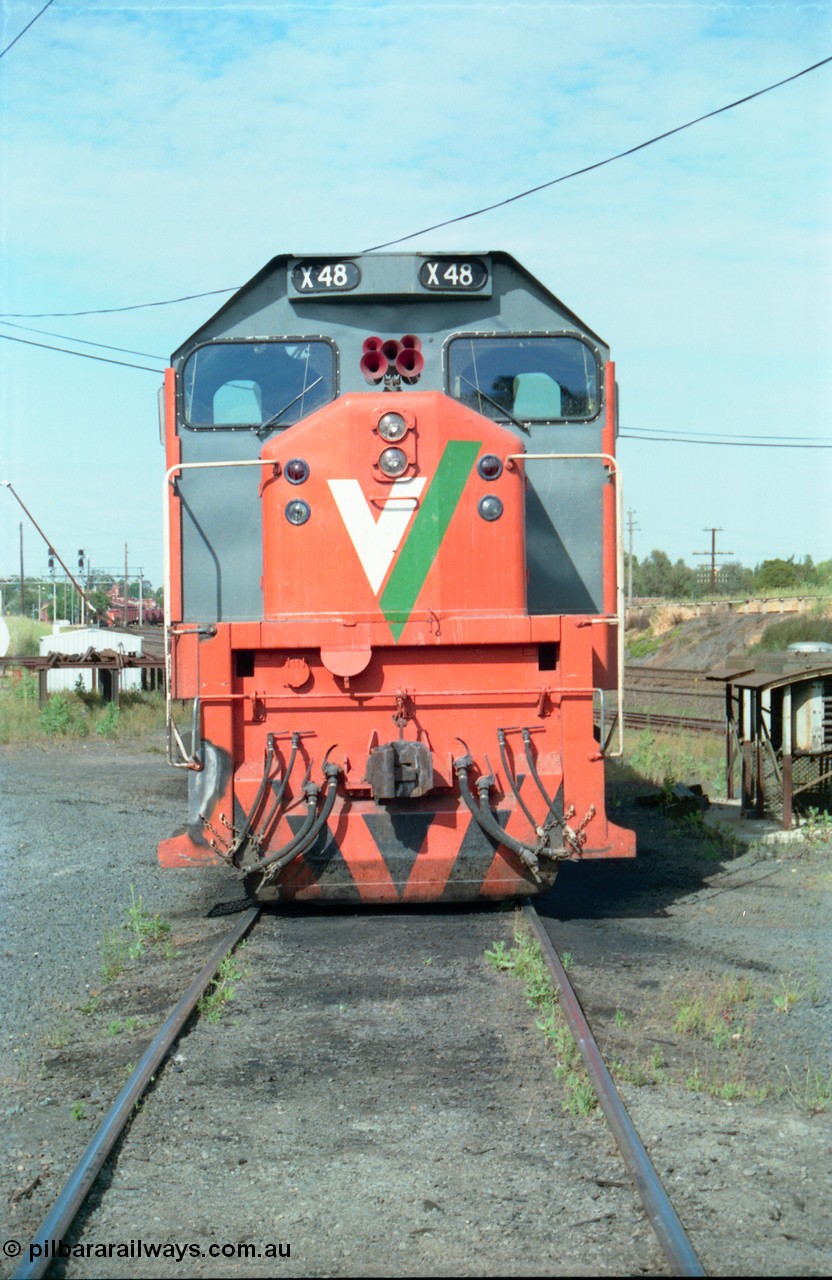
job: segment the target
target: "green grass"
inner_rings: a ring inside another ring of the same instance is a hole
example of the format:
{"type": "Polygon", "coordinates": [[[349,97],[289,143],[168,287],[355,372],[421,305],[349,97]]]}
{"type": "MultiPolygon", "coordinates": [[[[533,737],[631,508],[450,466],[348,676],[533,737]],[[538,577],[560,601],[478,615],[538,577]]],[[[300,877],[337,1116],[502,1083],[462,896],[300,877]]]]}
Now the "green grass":
{"type": "Polygon", "coordinates": [[[227,955],[221,963],[210,987],[199,1001],[197,1007],[199,1014],[211,1023],[219,1022],[229,1004],[235,997],[237,986],[247,975],[247,970],[241,961],[240,953],[244,950],[245,944],[241,944],[237,952],[227,955]]]}
{"type": "Polygon", "coordinates": [[[16,657],[37,657],[40,652],[39,642],[41,637],[52,633],[52,628],[50,624],[45,624],[17,615],[11,615],[4,618],[10,634],[10,642],[7,656],[16,657]]]}
{"type": "Polygon", "coordinates": [[[137,895],[131,883],[130,890],[130,904],[123,909],[124,919],[120,925],[110,927],[105,930],[99,948],[101,959],[101,977],[106,982],[112,981],[123,973],[129,962],[141,956],[148,944],[163,945],[164,958],[172,958],[167,940],[171,927],[158,913],[152,914],[145,910],[141,895],[137,895]]]}
{"type": "Polygon", "coordinates": [[[832,643],[832,618],[816,617],[812,613],[768,624],[758,642],[750,648],[749,653],[781,651],[793,643],[819,641],[832,643]]]}
{"type": "Polygon", "coordinates": [[[678,781],[688,784],[698,780],[712,796],[724,795],[726,788],[724,742],[718,736],[708,734],[694,735],[677,730],[645,729],[626,733],[624,753],[622,759],[607,761],[608,775],[611,781],[641,780],[648,781],[669,791],[678,781]]]}
{"type": "Polygon", "coordinates": [[[165,723],[164,695],[160,692],[122,692],[119,706],[103,702],[99,695],[80,689],[55,693],[49,696],[42,709],[38,703],[38,678],[28,671],[9,668],[5,676],[0,678],[0,744],[31,743],[89,737],[95,735],[111,740],[121,740],[163,731],[165,723]]]}
{"type": "Polygon", "coordinates": [[[798,1108],[811,1114],[817,1114],[828,1110],[832,1105],[832,1073],[822,1073],[807,1067],[805,1079],[796,1080],[786,1065],[787,1084],[785,1091],[787,1095],[798,1108]]]}
{"type": "Polygon", "coordinates": [[[515,924],[513,947],[509,948],[504,941],[497,941],[485,954],[486,961],[495,970],[509,973],[523,983],[526,1001],[538,1014],[536,1025],[555,1054],[554,1074],[565,1090],[564,1110],[574,1115],[588,1115],[598,1107],[597,1097],[584,1067],[578,1048],[561,1011],[557,993],[545,964],[539,943],[526,931],[519,918],[515,924]]]}

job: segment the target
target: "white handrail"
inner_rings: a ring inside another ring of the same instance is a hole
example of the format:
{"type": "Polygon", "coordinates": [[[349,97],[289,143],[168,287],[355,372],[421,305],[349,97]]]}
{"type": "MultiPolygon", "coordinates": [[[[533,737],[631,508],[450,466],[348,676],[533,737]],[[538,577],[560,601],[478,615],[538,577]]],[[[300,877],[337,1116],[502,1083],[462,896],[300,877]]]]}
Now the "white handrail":
{"type": "Polygon", "coordinates": [[[617,751],[605,753],[610,758],[622,757],[624,746],[623,700],[624,690],[624,645],[625,613],[623,547],[623,487],[621,477],[621,469],[615,456],[604,452],[590,453],[522,453],[506,455],[505,462],[523,461],[580,460],[600,460],[615,473],[616,530],[616,595],[617,611],[615,617],[605,616],[592,620],[600,624],[614,625],[618,626],[617,649],[618,746],[617,751]]]}

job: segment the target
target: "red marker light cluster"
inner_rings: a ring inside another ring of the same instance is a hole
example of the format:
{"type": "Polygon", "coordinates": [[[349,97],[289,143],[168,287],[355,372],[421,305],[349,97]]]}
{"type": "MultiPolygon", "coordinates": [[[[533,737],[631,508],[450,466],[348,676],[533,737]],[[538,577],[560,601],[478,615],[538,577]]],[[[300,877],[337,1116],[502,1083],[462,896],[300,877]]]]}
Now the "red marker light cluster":
{"type": "Polygon", "coordinates": [[[424,358],[421,352],[421,340],[414,334],[404,334],[401,339],[383,339],[377,336],[371,336],[364,340],[362,348],[362,355],[359,365],[362,374],[367,382],[375,384],[383,380],[385,376],[392,372],[398,374],[407,384],[415,384],[424,369],[424,358]]]}

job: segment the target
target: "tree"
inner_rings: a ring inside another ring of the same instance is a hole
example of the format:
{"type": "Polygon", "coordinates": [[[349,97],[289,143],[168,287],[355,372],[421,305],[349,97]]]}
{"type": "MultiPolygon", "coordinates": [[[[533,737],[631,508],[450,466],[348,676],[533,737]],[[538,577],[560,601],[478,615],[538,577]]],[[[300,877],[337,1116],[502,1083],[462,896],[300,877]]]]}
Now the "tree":
{"type": "Polygon", "coordinates": [[[690,597],[695,593],[696,573],[679,558],[674,565],[664,551],[654,549],[644,561],[638,562],[634,556],[633,569],[633,591],[638,596],[679,598],[690,597]]]}

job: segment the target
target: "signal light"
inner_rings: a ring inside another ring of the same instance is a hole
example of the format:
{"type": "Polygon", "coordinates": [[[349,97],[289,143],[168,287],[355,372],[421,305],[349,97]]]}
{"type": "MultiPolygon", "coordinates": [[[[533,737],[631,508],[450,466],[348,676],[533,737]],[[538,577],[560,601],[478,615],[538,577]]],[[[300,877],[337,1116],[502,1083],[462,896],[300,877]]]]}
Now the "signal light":
{"type": "Polygon", "coordinates": [[[85,554],[83,549],[79,549],[77,554],[78,556],[78,569],[82,574],[84,570],[84,560],[85,554]]]}
{"type": "Polygon", "coordinates": [[[284,474],[287,480],[294,485],[298,485],[303,483],[308,479],[309,473],[309,467],[305,460],[296,458],[287,462],[284,469],[284,474]]]}

